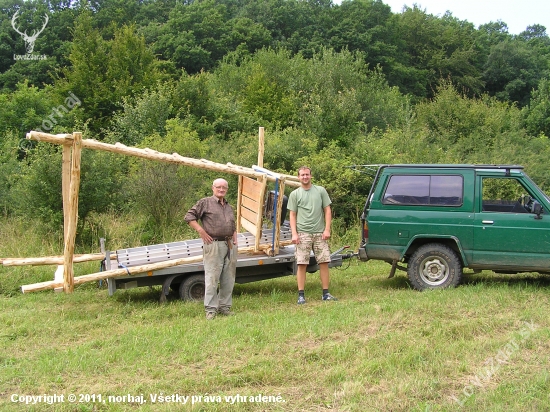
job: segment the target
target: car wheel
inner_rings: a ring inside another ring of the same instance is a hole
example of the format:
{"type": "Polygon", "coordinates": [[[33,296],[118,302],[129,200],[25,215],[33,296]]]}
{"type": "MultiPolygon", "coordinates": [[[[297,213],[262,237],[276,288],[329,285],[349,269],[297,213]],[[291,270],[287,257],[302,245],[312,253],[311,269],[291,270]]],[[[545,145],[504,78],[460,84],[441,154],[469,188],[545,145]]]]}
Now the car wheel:
{"type": "Polygon", "coordinates": [[[414,252],[410,259],[408,266],[408,274],[409,280],[415,289],[422,291],[428,289],[441,289],[449,287],[454,287],[460,283],[462,272],[462,265],[460,260],[456,253],[450,248],[444,245],[436,243],[431,243],[422,246],[414,252]]]}

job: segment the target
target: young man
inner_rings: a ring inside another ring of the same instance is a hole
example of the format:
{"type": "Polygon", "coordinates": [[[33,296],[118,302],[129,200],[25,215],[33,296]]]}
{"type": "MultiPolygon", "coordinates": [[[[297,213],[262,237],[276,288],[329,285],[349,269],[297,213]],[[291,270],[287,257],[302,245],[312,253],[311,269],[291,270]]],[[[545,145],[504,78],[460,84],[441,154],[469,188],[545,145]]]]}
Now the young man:
{"type": "Polygon", "coordinates": [[[197,231],[203,241],[203,260],[205,276],[205,290],[204,303],[206,314],[206,319],[210,320],[215,318],[217,314],[228,316],[234,314],[230,310],[232,303],[232,293],[235,282],[237,254],[237,234],[233,208],[227,202],[225,198],[229,185],[225,179],[215,179],[212,186],[213,196],[200,199],[187,213],[184,219],[191,227],[197,231]],[[197,221],[201,219],[202,227],[197,221]],[[217,290],[219,282],[219,294],[217,290]]]}
{"type": "Polygon", "coordinates": [[[309,167],[303,166],[298,169],[298,176],[301,186],[290,193],[287,207],[290,212],[290,223],[292,234],[292,241],[296,246],[296,251],[298,294],[298,304],[306,304],[304,292],[306,276],[306,268],[309,263],[311,250],[313,250],[317,263],[320,268],[320,275],[323,291],[322,300],[329,301],[336,301],[337,299],[329,293],[329,269],[328,265],[331,260],[330,251],[327,241],[330,237],[331,215],[331,201],[327,192],[324,187],[311,184],[311,171],[309,167]]]}

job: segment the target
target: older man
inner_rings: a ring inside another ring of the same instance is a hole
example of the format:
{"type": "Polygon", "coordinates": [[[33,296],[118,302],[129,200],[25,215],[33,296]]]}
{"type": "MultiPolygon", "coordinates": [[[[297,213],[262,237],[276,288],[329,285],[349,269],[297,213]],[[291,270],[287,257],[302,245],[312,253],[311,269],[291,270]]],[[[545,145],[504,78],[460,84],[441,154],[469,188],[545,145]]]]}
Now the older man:
{"type": "Polygon", "coordinates": [[[206,314],[206,319],[210,320],[215,318],[217,314],[229,316],[234,313],[230,311],[232,304],[232,294],[235,281],[237,254],[237,234],[233,208],[228,203],[225,198],[228,188],[228,184],[226,180],[219,178],[214,181],[212,186],[213,196],[202,198],[187,212],[184,219],[191,227],[197,231],[203,241],[203,258],[205,277],[205,292],[204,303],[206,314]],[[198,223],[200,219],[202,226],[198,223]]]}

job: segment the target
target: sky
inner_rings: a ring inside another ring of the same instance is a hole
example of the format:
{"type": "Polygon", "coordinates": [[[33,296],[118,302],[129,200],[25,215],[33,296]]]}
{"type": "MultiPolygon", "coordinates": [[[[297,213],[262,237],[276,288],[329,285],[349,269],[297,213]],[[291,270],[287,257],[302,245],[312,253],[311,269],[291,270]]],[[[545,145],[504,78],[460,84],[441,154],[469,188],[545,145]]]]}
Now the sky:
{"type": "Polygon", "coordinates": [[[509,33],[516,35],[522,32],[530,25],[539,24],[546,27],[546,33],[550,35],[550,0],[381,0],[391,7],[393,13],[400,13],[404,5],[412,8],[415,3],[429,14],[441,17],[446,11],[450,11],[455,18],[473,23],[476,28],[483,24],[500,20],[507,24],[509,33]]]}

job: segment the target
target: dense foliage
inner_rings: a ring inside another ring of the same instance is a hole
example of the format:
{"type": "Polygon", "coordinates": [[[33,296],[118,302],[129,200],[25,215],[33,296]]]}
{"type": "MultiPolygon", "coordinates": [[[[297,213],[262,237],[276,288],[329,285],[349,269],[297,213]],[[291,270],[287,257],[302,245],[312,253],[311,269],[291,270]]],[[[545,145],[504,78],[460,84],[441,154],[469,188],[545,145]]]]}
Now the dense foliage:
{"type": "MultiPolygon", "coordinates": [[[[266,129],[265,168],[293,174],[300,164],[312,165],[315,181],[326,186],[334,201],[335,222],[345,227],[355,223],[371,178],[353,170],[352,165],[402,162],[441,163],[521,163],[545,190],[550,186],[547,169],[550,128],[550,40],[543,25],[528,26],[520,35],[509,34],[505,22],[488,22],[478,28],[449,14],[436,17],[415,6],[395,15],[382,0],[344,0],[340,5],[328,0],[95,0],[2,0],[0,34],[0,206],[3,216],[40,216],[43,222],[59,227],[62,217],[59,148],[24,140],[25,133],[33,129],[56,134],[82,130],[85,137],[226,163],[250,166],[257,162],[257,132],[260,125],[266,129]],[[47,25],[35,40],[33,54],[47,58],[25,61],[26,45],[20,33],[34,34],[43,24],[48,15],[47,25]]],[[[109,212],[142,214],[154,235],[164,227],[180,223],[181,211],[208,191],[213,174],[98,153],[84,154],[79,209],[82,233],[94,215],[109,212]]],[[[237,179],[227,176],[234,188],[237,179]]]]}

